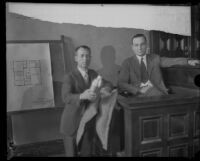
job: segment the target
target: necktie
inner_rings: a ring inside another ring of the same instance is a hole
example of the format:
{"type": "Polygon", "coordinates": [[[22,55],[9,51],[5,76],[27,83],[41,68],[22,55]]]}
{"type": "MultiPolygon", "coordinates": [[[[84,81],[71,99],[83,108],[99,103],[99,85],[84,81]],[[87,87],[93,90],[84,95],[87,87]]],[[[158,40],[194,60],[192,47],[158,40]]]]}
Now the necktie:
{"type": "Polygon", "coordinates": [[[141,81],[142,83],[146,83],[148,80],[148,75],[146,67],[144,63],[143,56],[141,59],[140,69],[141,71],[141,81]]]}
{"type": "Polygon", "coordinates": [[[89,80],[87,72],[85,72],[84,77],[85,83],[88,84],[89,82],[89,80]]]}

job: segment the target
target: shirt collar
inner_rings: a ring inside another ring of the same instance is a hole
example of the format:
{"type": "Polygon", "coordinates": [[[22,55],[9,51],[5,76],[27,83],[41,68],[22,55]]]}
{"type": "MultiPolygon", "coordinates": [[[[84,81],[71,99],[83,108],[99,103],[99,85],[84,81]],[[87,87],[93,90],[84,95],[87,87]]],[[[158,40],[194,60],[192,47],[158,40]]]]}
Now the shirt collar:
{"type": "Polygon", "coordinates": [[[84,77],[85,74],[88,74],[88,69],[84,70],[81,68],[77,67],[77,68],[83,77],[84,77]]]}
{"type": "Polygon", "coordinates": [[[140,63],[141,61],[141,59],[142,57],[145,62],[146,60],[146,53],[144,56],[140,56],[136,55],[136,56],[139,61],[140,63]]]}

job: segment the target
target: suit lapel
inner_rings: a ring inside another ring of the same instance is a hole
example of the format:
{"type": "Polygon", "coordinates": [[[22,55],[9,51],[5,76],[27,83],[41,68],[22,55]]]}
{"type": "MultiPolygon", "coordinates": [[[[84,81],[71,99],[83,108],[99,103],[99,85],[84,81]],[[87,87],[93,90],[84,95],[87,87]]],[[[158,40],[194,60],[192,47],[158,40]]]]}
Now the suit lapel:
{"type": "Polygon", "coordinates": [[[136,56],[134,55],[133,54],[132,61],[133,68],[137,78],[140,79],[141,79],[140,65],[138,60],[136,56]]]}
{"type": "Polygon", "coordinates": [[[149,75],[149,78],[151,73],[151,72],[153,68],[153,64],[151,55],[149,54],[146,55],[147,65],[147,71],[149,75]]]}
{"type": "MultiPolygon", "coordinates": [[[[136,74],[138,79],[141,79],[140,65],[138,60],[136,56],[134,54],[132,58],[132,63],[135,74],[136,74]]],[[[147,67],[147,71],[149,75],[149,78],[151,73],[151,72],[153,68],[152,56],[149,54],[146,55],[147,67]]]]}
{"type": "Polygon", "coordinates": [[[74,75],[78,83],[77,82],[77,86],[78,86],[80,90],[84,90],[88,87],[87,86],[84,80],[84,79],[78,69],[77,68],[74,72],[74,75]]]}

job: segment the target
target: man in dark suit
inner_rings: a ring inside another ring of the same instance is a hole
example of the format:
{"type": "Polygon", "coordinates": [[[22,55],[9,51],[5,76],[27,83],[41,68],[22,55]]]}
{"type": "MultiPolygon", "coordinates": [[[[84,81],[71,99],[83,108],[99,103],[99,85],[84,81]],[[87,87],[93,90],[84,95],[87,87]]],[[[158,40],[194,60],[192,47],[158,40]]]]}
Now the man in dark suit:
{"type": "Polygon", "coordinates": [[[137,96],[148,96],[168,94],[168,90],[165,86],[163,81],[161,72],[160,67],[168,67],[174,65],[187,65],[187,64],[191,65],[200,64],[199,60],[190,60],[186,58],[174,58],[160,57],[159,55],[153,54],[147,54],[147,40],[144,34],[138,34],[132,37],[132,44],[133,56],[126,59],[122,64],[121,70],[119,75],[118,84],[119,89],[121,93],[126,93],[137,96]]]}
{"type": "MultiPolygon", "coordinates": [[[[89,89],[92,81],[99,75],[93,70],[88,68],[91,58],[91,49],[87,46],[81,46],[76,48],[75,55],[75,60],[77,64],[77,68],[65,76],[63,85],[62,90],[62,98],[65,103],[65,107],[62,114],[61,119],[60,131],[64,137],[64,144],[65,148],[66,156],[77,156],[77,153],[80,152],[80,156],[92,156],[94,146],[94,142],[96,137],[95,126],[95,117],[93,118],[86,124],[84,133],[79,145],[81,146],[76,146],[76,140],[77,130],[79,126],[80,121],[89,103],[97,98],[97,94],[89,89]]],[[[110,83],[103,80],[103,87],[101,92],[108,92],[111,90],[112,86],[110,83]]]]}
{"type": "MultiPolygon", "coordinates": [[[[120,72],[118,79],[118,85],[119,93],[126,96],[130,95],[140,97],[142,97],[164,95],[168,94],[168,90],[165,86],[163,80],[161,72],[160,67],[168,67],[174,65],[195,65],[200,63],[199,60],[190,60],[186,58],[174,58],[160,57],[159,55],[153,54],[147,54],[147,40],[144,34],[138,34],[132,37],[132,44],[133,56],[126,59],[124,61],[122,64],[120,72]]],[[[118,156],[123,156],[123,151],[122,151],[118,153],[118,156]]],[[[120,137],[123,143],[123,136],[120,137]]],[[[124,127],[119,127],[122,128],[124,127]]]]}

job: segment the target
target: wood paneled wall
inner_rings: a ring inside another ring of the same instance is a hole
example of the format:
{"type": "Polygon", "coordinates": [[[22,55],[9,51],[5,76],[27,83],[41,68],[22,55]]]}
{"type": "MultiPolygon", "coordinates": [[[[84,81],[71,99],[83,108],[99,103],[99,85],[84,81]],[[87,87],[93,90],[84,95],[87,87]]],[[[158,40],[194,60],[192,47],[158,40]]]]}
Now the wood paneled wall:
{"type": "Polygon", "coordinates": [[[198,5],[191,6],[191,36],[186,36],[168,33],[163,32],[159,31],[153,31],[155,30],[150,31],[150,49],[151,53],[153,53],[157,54],[161,56],[170,57],[184,57],[191,58],[200,59],[200,4],[198,5]]]}

